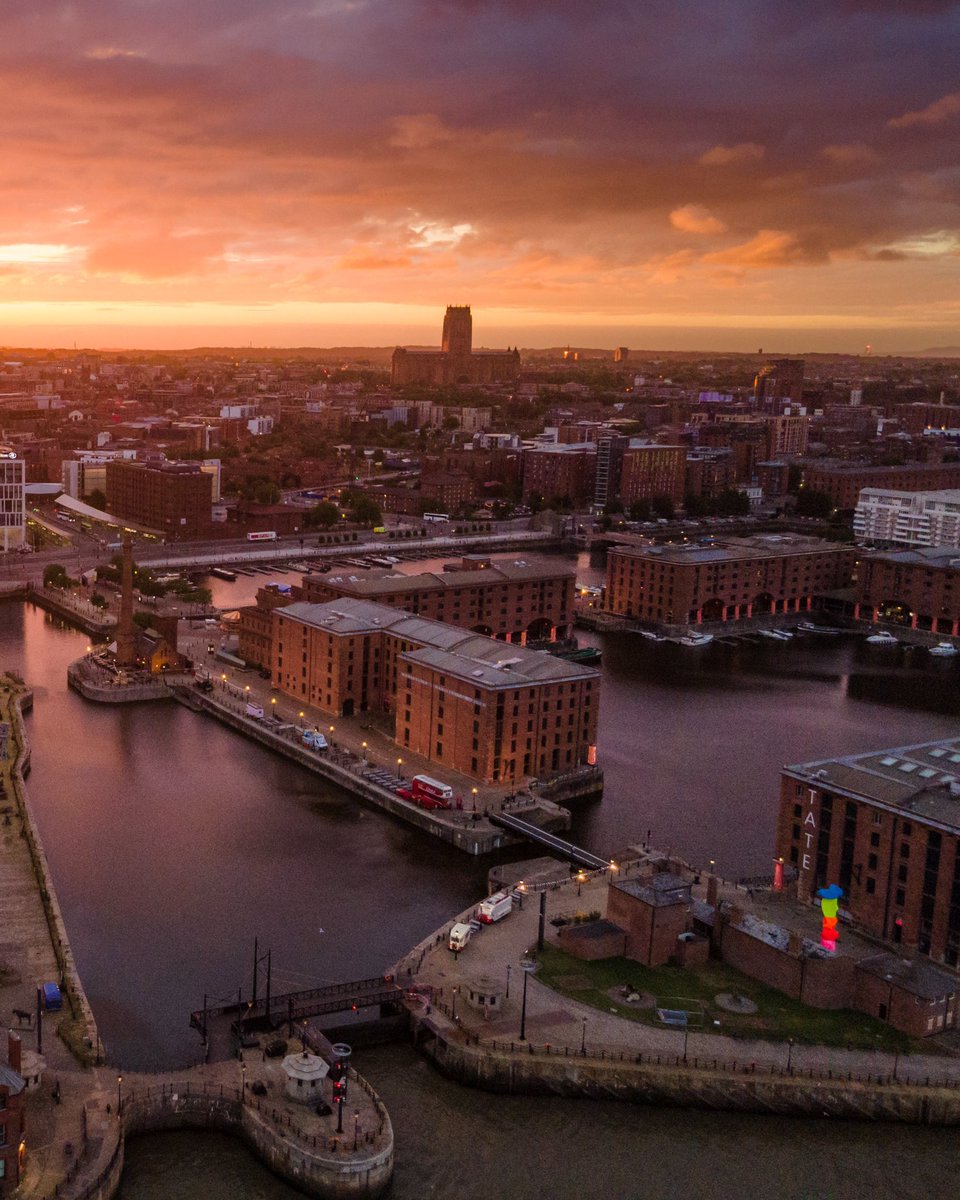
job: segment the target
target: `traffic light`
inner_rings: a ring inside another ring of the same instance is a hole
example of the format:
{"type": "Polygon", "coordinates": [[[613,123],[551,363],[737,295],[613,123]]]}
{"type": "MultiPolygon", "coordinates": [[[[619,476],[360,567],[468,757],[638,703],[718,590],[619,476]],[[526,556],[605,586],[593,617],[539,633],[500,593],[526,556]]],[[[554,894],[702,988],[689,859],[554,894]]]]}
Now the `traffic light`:
{"type": "Polygon", "coordinates": [[[342,1079],[336,1079],[333,1084],[333,1091],[332,1098],[334,1104],[341,1104],[345,1101],[346,1095],[346,1082],[342,1079]]]}

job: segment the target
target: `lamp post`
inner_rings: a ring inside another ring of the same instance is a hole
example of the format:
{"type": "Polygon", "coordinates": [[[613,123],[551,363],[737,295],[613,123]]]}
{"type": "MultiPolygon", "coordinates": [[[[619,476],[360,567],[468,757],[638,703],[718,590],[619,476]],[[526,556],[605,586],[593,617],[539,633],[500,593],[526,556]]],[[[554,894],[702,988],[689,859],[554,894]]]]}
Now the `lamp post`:
{"type": "Polygon", "coordinates": [[[580,1051],[582,1056],[586,1055],[585,1038],[588,1017],[584,1016],[582,1018],[581,1016],[582,1026],[581,1046],[580,1051]]]}
{"type": "Polygon", "coordinates": [[[526,1020],[527,990],[528,978],[535,968],[535,963],[526,960],[521,963],[521,968],[523,972],[523,985],[519,1039],[526,1040],[525,1026],[526,1020]]]}
{"type": "Polygon", "coordinates": [[[402,757],[397,757],[397,774],[402,782],[403,777],[402,772],[402,766],[403,762],[402,757]]]}
{"type": "Polygon", "coordinates": [[[683,1031],[684,1038],[683,1043],[683,1061],[685,1065],[687,1062],[687,1042],[689,1030],[689,1026],[685,1023],[683,1031]]]}
{"type": "Polygon", "coordinates": [[[122,1115],[122,1074],[118,1074],[117,1079],[117,1086],[118,1090],[117,1095],[117,1108],[118,1116],[122,1115]]]}
{"type": "Polygon", "coordinates": [[[511,968],[511,964],[508,963],[506,967],[506,984],[505,999],[509,999],[510,985],[511,968]]]}
{"type": "Polygon", "coordinates": [[[585,871],[581,868],[578,872],[576,879],[577,879],[577,894],[580,898],[582,885],[586,879],[585,871]]]}
{"type": "Polygon", "coordinates": [[[357,1152],[358,1146],[359,1125],[360,1109],[355,1109],[354,1116],[355,1127],[354,1128],[354,1135],[353,1150],[357,1152]]]}
{"type": "Polygon", "coordinates": [[[791,1074],[792,1060],[792,1052],[794,1044],[794,1038],[790,1037],[788,1042],[787,1072],[791,1074]]]}
{"type": "Polygon", "coordinates": [[[453,1021],[456,1022],[456,1002],[459,989],[456,985],[452,990],[452,1001],[451,1016],[453,1021]]]}

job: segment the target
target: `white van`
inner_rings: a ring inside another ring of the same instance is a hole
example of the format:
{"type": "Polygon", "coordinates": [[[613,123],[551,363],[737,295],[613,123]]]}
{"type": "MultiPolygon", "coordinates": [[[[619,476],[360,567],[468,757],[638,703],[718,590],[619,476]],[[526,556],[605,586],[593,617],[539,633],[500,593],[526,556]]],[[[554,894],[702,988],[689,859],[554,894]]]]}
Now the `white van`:
{"type": "Polygon", "coordinates": [[[305,730],[302,735],[302,742],[304,746],[320,751],[328,749],[328,744],[324,735],[318,731],[305,730]]]}
{"type": "Polygon", "coordinates": [[[264,710],[262,706],[256,703],[248,702],[246,705],[246,715],[251,718],[263,720],[264,716],[264,710]]]}
{"type": "Polygon", "coordinates": [[[449,935],[449,948],[451,951],[458,952],[464,949],[472,936],[472,930],[470,925],[465,923],[455,923],[452,928],[449,935]]]}
{"type": "Polygon", "coordinates": [[[511,913],[513,905],[512,894],[502,891],[492,895],[482,902],[477,911],[477,919],[481,922],[487,924],[497,922],[511,913]]]}

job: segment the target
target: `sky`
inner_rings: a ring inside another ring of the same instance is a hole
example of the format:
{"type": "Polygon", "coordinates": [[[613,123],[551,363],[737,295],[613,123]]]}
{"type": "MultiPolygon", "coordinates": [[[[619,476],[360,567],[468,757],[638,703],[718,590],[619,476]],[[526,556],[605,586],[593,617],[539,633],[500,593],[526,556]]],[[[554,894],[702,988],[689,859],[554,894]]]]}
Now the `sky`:
{"type": "Polygon", "coordinates": [[[0,21],[0,345],[164,348],[217,345],[437,344],[445,305],[472,305],[475,345],[584,345],[706,349],[898,353],[960,343],[960,4],[935,0],[2,0],[0,21]]]}

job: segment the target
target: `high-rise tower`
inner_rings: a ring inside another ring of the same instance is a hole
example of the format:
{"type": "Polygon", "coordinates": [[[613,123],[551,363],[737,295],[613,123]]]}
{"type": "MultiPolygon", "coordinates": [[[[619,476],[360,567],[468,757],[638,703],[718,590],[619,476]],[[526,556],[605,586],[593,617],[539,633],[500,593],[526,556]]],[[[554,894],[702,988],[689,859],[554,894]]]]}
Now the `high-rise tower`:
{"type": "Polygon", "coordinates": [[[472,319],[470,306],[448,306],[444,318],[442,336],[442,351],[452,356],[461,357],[469,357],[472,352],[472,319]]]}

